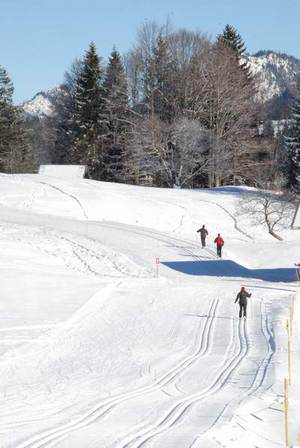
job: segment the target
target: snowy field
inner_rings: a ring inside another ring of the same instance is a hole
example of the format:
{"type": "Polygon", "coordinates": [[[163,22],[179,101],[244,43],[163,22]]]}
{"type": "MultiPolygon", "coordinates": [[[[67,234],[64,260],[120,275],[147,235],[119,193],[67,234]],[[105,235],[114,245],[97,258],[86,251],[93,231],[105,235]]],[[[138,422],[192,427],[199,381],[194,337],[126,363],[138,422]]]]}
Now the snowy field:
{"type": "MultiPolygon", "coordinates": [[[[283,231],[284,241],[278,241],[237,213],[236,207],[242,192],[247,193],[250,189],[226,188],[199,191],[155,189],[77,179],[65,180],[43,175],[8,175],[0,174],[0,254],[1,276],[0,313],[0,448],[241,448],[272,448],[284,446],[283,381],[287,374],[287,340],[285,322],[289,315],[292,298],[298,289],[293,264],[300,261],[300,231],[283,231]],[[247,320],[238,320],[238,306],[233,302],[242,284],[252,293],[247,320]],[[216,259],[213,241],[219,231],[225,240],[223,260],[216,259]],[[209,232],[207,249],[202,249],[196,231],[204,223],[209,232]],[[155,263],[156,256],[161,262],[157,278],[155,263]]],[[[299,363],[294,361],[290,398],[290,424],[291,442],[296,442],[300,425],[299,363]]],[[[299,347],[300,321],[297,317],[299,306],[297,298],[293,350],[299,347]]]]}

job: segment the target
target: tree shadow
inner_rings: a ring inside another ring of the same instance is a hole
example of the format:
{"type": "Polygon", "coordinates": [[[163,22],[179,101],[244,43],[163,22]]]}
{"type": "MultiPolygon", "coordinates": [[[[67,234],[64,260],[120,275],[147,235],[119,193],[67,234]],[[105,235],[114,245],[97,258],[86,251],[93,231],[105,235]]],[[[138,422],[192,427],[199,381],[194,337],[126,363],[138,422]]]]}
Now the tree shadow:
{"type": "Polygon", "coordinates": [[[166,261],[161,263],[169,268],[189,275],[202,276],[250,278],[273,282],[286,282],[290,283],[295,281],[295,270],[292,268],[257,269],[248,269],[233,261],[229,260],[206,260],[204,261],[166,261]]]}

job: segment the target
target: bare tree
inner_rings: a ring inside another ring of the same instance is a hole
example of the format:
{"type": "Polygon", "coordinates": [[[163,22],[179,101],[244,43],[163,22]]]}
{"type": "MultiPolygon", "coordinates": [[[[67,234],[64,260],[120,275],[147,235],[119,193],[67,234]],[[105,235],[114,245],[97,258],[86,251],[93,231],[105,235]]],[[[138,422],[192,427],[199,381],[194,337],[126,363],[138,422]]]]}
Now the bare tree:
{"type": "Polygon", "coordinates": [[[270,235],[279,240],[283,239],[277,232],[278,229],[284,229],[290,227],[295,213],[296,205],[292,197],[286,194],[266,191],[262,191],[250,194],[246,194],[242,196],[238,204],[238,214],[249,216],[254,224],[266,225],[267,228],[270,235]]]}
{"type": "Polygon", "coordinates": [[[208,132],[195,120],[189,120],[185,118],[178,119],[172,124],[164,122],[156,116],[151,117],[140,120],[135,129],[131,150],[134,155],[130,162],[136,167],[135,172],[144,177],[146,171],[149,176],[155,177],[160,176],[161,182],[169,187],[191,187],[196,176],[207,174],[208,164],[207,154],[208,132]]]}
{"type": "MultiPolygon", "coordinates": [[[[171,169],[170,160],[179,160],[178,151],[181,155],[189,152],[180,148],[179,128],[185,133],[186,125],[182,126],[183,119],[187,119],[189,124],[198,121],[198,140],[202,139],[205,132],[206,151],[200,153],[202,158],[205,153],[205,162],[201,161],[199,171],[207,176],[206,183],[211,187],[226,184],[245,184],[256,185],[260,172],[269,169],[271,161],[264,148],[258,144],[257,133],[257,105],[254,100],[255,96],[255,79],[244,69],[232,48],[219,42],[213,44],[206,35],[183,29],[173,32],[168,26],[161,26],[153,22],[147,22],[139,29],[136,47],[126,56],[126,67],[131,103],[134,107],[134,113],[140,115],[134,128],[139,137],[134,136],[133,147],[138,141],[137,152],[141,157],[141,140],[145,146],[143,153],[156,160],[155,167],[158,161],[167,177],[166,185],[183,183],[175,175],[176,169],[171,169]]],[[[192,185],[198,177],[191,174],[192,181],[186,181],[184,185],[192,185]]],[[[187,139],[184,133],[181,140],[187,139]]],[[[138,160],[145,160],[144,155],[138,160]]],[[[194,136],[195,125],[192,132],[194,136]]]]}
{"type": "Polygon", "coordinates": [[[207,36],[199,32],[194,32],[183,29],[178,31],[173,32],[169,22],[160,25],[153,21],[147,21],[138,29],[136,44],[132,50],[125,55],[124,59],[128,80],[129,92],[133,105],[135,105],[145,102],[146,98],[151,99],[151,94],[152,88],[156,88],[155,82],[149,77],[149,73],[157,74],[155,70],[153,72],[153,63],[159,40],[162,40],[165,44],[165,60],[159,61],[163,64],[172,63],[172,70],[168,71],[168,77],[165,81],[172,84],[173,98],[173,108],[175,108],[182,114],[183,110],[186,106],[187,83],[191,75],[190,66],[191,62],[196,56],[200,58],[203,51],[211,45],[207,36]]]}
{"type": "Polygon", "coordinates": [[[253,127],[255,116],[255,104],[253,100],[253,84],[245,82],[245,73],[239,69],[235,55],[232,50],[222,45],[215,44],[202,53],[202,57],[194,59],[192,66],[192,75],[188,84],[189,94],[189,111],[211,132],[209,157],[211,162],[209,181],[209,186],[217,186],[223,183],[243,183],[249,172],[249,167],[256,151],[253,127]]]}
{"type": "Polygon", "coordinates": [[[128,83],[128,92],[133,106],[137,105],[143,101],[143,93],[146,87],[145,82],[147,67],[153,55],[153,52],[159,36],[164,35],[168,29],[168,25],[160,25],[154,21],[145,21],[141,27],[137,30],[137,39],[134,48],[127,53],[124,57],[124,62],[128,83]]]}
{"type": "Polygon", "coordinates": [[[209,164],[209,160],[207,156],[207,150],[209,139],[209,132],[196,120],[189,120],[186,118],[181,118],[176,121],[173,126],[172,158],[169,163],[173,180],[175,177],[175,185],[182,187],[193,186],[193,180],[201,175],[207,175],[209,164]]]}

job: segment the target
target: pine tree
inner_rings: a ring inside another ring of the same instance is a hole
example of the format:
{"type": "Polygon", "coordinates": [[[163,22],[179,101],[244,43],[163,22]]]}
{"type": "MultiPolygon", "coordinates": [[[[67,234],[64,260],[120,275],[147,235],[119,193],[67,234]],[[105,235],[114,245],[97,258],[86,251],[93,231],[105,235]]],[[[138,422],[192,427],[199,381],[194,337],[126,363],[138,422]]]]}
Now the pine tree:
{"type": "MultiPolygon", "coordinates": [[[[227,59],[232,61],[232,80],[236,77],[239,78],[240,92],[244,92],[243,98],[242,100],[244,104],[248,103],[249,111],[252,111],[249,115],[249,121],[245,127],[246,134],[249,134],[250,129],[255,125],[255,117],[253,101],[256,91],[255,77],[250,73],[250,68],[245,58],[246,47],[240,35],[234,27],[230,25],[226,25],[222,34],[218,36],[216,46],[217,50],[224,55],[227,59]]],[[[232,177],[232,183],[235,184],[240,181],[238,178],[239,167],[246,163],[243,151],[234,144],[232,144],[230,150],[229,149],[231,163],[232,177]]],[[[251,152],[255,153],[255,145],[254,145],[251,152]]],[[[238,121],[239,118],[237,113],[236,120],[238,121]]],[[[234,116],[236,112],[232,111],[234,116]]]]}
{"type": "Polygon", "coordinates": [[[245,75],[245,82],[249,84],[253,84],[253,90],[254,88],[254,80],[253,76],[250,71],[249,65],[245,59],[246,50],[246,46],[242,39],[241,35],[238,32],[233,26],[227,24],[224,29],[222,33],[217,38],[217,42],[222,45],[229,48],[236,54],[237,60],[239,66],[242,70],[245,75]]]}
{"type": "Polygon", "coordinates": [[[94,179],[102,179],[104,171],[104,156],[105,140],[108,132],[107,121],[107,114],[105,108],[104,90],[101,83],[102,73],[100,66],[100,59],[97,54],[95,44],[91,43],[83,62],[83,67],[76,84],[74,95],[74,113],[71,118],[72,126],[71,131],[74,137],[74,143],[71,152],[71,162],[86,165],[87,167],[88,176],[94,179]]]}
{"type": "Polygon", "coordinates": [[[34,160],[30,135],[25,126],[22,110],[11,105],[0,102],[0,171],[8,173],[13,173],[32,172],[34,168],[34,160]]]}
{"type": "Polygon", "coordinates": [[[12,81],[11,81],[7,72],[1,65],[0,68],[0,101],[8,104],[12,104],[12,99],[14,91],[14,89],[12,81]]]}
{"type": "Polygon", "coordinates": [[[245,54],[246,48],[246,47],[241,37],[241,36],[234,27],[228,24],[227,24],[224,29],[222,33],[218,36],[217,41],[229,46],[232,50],[236,52],[239,58],[243,56],[245,54]]]}
{"type": "Polygon", "coordinates": [[[69,70],[64,74],[64,81],[61,87],[61,92],[56,101],[55,106],[55,122],[54,127],[56,131],[56,135],[53,154],[52,152],[52,163],[57,164],[61,164],[72,163],[72,151],[75,138],[75,127],[73,122],[75,111],[75,102],[74,98],[77,84],[83,68],[83,61],[77,58],[72,64],[69,70]]]}
{"type": "Polygon", "coordinates": [[[286,151],[288,158],[288,184],[291,189],[297,193],[300,193],[300,96],[294,103],[292,110],[292,126],[290,130],[289,135],[285,136],[285,145],[286,151]]]}
{"type": "Polygon", "coordinates": [[[127,88],[127,82],[124,67],[120,55],[116,49],[113,49],[108,64],[103,85],[108,124],[108,133],[106,141],[106,145],[104,161],[105,169],[105,180],[110,181],[123,181],[125,151],[126,147],[126,141],[129,129],[130,110],[129,106],[127,88]]]}
{"type": "Polygon", "coordinates": [[[28,130],[26,128],[24,120],[23,113],[20,108],[13,106],[12,96],[14,91],[13,84],[8,75],[5,69],[1,67],[0,70],[0,171],[10,173],[28,172],[32,171],[34,167],[34,162],[31,142],[28,130]]]}

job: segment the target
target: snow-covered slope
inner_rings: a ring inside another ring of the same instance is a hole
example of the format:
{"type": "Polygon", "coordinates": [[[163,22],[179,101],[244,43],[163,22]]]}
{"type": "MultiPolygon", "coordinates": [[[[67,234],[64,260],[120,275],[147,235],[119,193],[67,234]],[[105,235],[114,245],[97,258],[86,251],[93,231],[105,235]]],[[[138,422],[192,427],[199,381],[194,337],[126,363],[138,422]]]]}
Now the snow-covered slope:
{"type": "MultiPolygon", "coordinates": [[[[226,188],[199,191],[155,189],[83,180],[66,180],[40,175],[0,175],[0,263],[1,269],[0,420],[1,448],[100,448],[160,448],[241,447],[241,439],[245,448],[282,446],[284,441],[282,405],[283,379],[287,374],[286,331],[284,324],[294,292],[297,288],[292,267],[300,247],[299,232],[285,231],[283,242],[271,239],[263,227],[254,226],[247,218],[239,216],[236,208],[242,192],[249,193],[250,189],[226,188]],[[233,302],[242,283],[252,292],[247,321],[237,319],[237,306],[233,302]],[[219,231],[225,239],[223,260],[216,259],[213,239],[219,231]],[[206,223],[209,233],[206,249],[200,249],[197,228],[206,223]],[[161,257],[157,277],[156,257],[161,257]]],[[[290,421],[291,435],[295,441],[300,417],[296,371],[293,380],[293,414],[290,421]]],[[[298,325],[294,326],[294,335],[298,335],[298,325]]]]}

